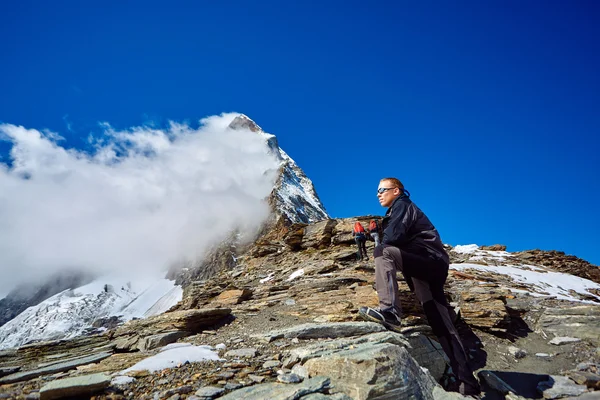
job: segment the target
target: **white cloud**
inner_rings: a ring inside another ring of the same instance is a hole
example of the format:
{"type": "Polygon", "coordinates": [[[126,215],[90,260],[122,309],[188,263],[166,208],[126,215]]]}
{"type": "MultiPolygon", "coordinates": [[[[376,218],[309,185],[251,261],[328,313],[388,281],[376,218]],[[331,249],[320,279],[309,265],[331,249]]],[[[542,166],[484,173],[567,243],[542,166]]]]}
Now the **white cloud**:
{"type": "Polygon", "coordinates": [[[0,293],[8,291],[19,283],[37,276],[46,276],[65,267],[77,267],[99,272],[126,271],[133,274],[152,273],[163,270],[174,260],[197,257],[209,246],[221,240],[236,226],[253,233],[268,215],[269,209],[264,200],[272,189],[278,162],[268,154],[263,137],[249,131],[227,129],[228,124],[238,114],[224,114],[202,119],[198,129],[172,122],[167,130],[137,126],[122,132],[102,123],[103,137],[92,140],[96,151],[92,154],[63,148],[56,143],[58,135],[8,124],[0,124],[0,138],[12,142],[11,166],[0,163],[0,293]]]}

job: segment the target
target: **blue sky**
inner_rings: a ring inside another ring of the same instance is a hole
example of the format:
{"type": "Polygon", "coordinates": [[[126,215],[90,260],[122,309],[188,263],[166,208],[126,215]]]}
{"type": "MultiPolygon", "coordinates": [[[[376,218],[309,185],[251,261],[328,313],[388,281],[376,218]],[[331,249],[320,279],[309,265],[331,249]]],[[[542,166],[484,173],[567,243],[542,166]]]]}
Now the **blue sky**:
{"type": "MultiPolygon", "coordinates": [[[[329,213],[335,217],[383,213],[374,194],[380,177],[398,176],[449,244],[506,244],[511,251],[533,248],[562,250],[600,265],[598,196],[600,113],[600,4],[593,1],[337,2],[134,2],[21,2],[0,4],[0,55],[0,122],[59,132],[66,140],[64,145],[82,149],[90,132],[99,131],[98,123],[105,120],[118,129],[145,124],[164,125],[170,120],[195,122],[203,117],[233,111],[246,113],[267,131],[278,135],[280,144],[309,175],[329,213]]],[[[0,143],[0,153],[6,153],[7,143],[0,143]]]]}

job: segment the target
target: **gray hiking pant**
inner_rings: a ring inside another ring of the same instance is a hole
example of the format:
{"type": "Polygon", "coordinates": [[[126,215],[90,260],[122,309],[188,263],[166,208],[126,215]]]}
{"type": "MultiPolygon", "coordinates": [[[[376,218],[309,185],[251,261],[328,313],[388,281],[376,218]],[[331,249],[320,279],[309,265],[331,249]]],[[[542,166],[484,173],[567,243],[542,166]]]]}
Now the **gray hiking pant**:
{"type": "Polygon", "coordinates": [[[379,246],[380,245],[380,241],[379,234],[378,232],[371,232],[370,234],[373,239],[375,243],[375,246],[379,246]]]}
{"type": "Polygon", "coordinates": [[[426,256],[407,252],[392,246],[382,245],[376,247],[374,254],[375,258],[376,288],[378,294],[381,311],[394,311],[401,317],[401,306],[398,294],[398,285],[396,272],[401,270],[409,287],[423,307],[427,319],[433,331],[449,359],[453,371],[460,381],[477,385],[467,361],[467,357],[453,322],[443,288],[447,277],[448,265],[442,260],[434,260],[426,256]]]}

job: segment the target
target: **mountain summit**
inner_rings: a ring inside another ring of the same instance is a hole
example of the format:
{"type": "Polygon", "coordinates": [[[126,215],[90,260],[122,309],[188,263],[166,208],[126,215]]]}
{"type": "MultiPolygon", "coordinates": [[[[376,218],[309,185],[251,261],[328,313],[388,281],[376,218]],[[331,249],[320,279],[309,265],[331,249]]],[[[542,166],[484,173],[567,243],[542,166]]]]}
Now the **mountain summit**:
{"type": "Polygon", "coordinates": [[[310,223],[329,218],[312,182],[304,172],[288,154],[279,147],[276,136],[265,132],[251,119],[242,113],[233,119],[229,127],[236,130],[247,129],[264,137],[269,150],[280,162],[278,177],[269,200],[273,211],[282,221],[286,225],[299,222],[310,223]]]}

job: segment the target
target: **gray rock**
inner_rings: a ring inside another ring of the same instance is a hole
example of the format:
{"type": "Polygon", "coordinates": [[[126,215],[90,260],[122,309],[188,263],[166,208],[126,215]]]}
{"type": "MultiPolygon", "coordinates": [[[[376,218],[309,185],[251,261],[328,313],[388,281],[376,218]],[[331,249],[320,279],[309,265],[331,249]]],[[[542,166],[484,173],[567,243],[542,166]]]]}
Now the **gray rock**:
{"type": "Polygon", "coordinates": [[[119,337],[114,340],[115,349],[121,351],[132,351],[138,349],[137,345],[140,339],[139,335],[130,335],[128,336],[123,336],[119,337]]]}
{"type": "Polygon", "coordinates": [[[24,400],[39,400],[40,398],[40,393],[38,392],[31,392],[25,396],[24,400]]]}
{"type": "Polygon", "coordinates": [[[265,362],[262,365],[262,367],[267,369],[270,368],[279,367],[281,364],[282,363],[276,360],[270,360],[265,362]]]}
{"type": "Polygon", "coordinates": [[[220,400],[262,400],[266,399],[273,400],[284,400],[297,399],[309,394],[322,392],[328,389],[330,382],[329,378],[323,376],[319,376],[304,381],[298,384],[267,383],[243,388],[232,392],[220,398],[220,400]]]}
{"type": "Polygon", "coordinates": [[[289,384],[292,383],[300,383],[303,379],[299,376],[297,374],[291,373],[284,373],[286,374],[282,374],[278,375],[277,380],[280,382],[289,384]]]}
{"type": "Polygon", "coordinates": [[[379,324],[371,322],[341,322],[337,323],[328,323],[318,324],[312,323],[300,325],[285,329],[273,331],[263,335],[257,335],[254,337],[271,342],[277,339],[284,338],[312,339],[323,338],[337,338],[355,336],[386,331],[385,327],[379,324]]]}
{"type": "Polygon", "coordinates": [[[568,337],[556,337],[549,341],[549,344],[557,345],[561,345],[565,344],[572,343],[580,342],[582,340],[578,338],[568,337]]]}
{"type": "Polygon", "coordinates": [[[586,392],[587,390],[586,386],[577,384],[567,377],[551,375],[549,380],[547,381],[540,382],[537,387],[538,391],[543,394],[544,399],[557,399],[567,397],[576,397],[586,392]]]}
{"type": "Polygon", "coordinates": [[[283,359],[282,363],[282,367],[287,368],[291,368],[300,361],[300,359],[297,354],[292,354],[287,357],[283,359]]]}
{"type": "Polygon", "coordinates": [[[12,374],[17,372],[22,368],[19,366],[16,366],[12,367],[0,367],[0,377],[1,377],[12,374]]]}
{"type": "Polygon", "coordinates": [[[429,373],[420,367],[404,347],[388,343],[361,343],[354,348],[337,352],[308,360],[304,365],[307,369],[310,375],[328,375],[336,389],[357,400],[380,398],[385,394],[385,398],[403,400],[414,399],[433,400],[432,394],[435,382],[429,373]]]}
{"type": "Polygon", "coordinates": [[[223,388],[207,386],[208,387],[203,387],[199,389],[195,392],[195,395],[201,398],[213,398],[218,396],[224,392],[225,391],[223,388]]]}
{"type": "Polygon", "coordinates": [[[100,353],[74,359],[67,362],[60,362],[38,369],[27,371],[19,372],[0,378],[0,385],[10,383],[33,379],[40,376],[53,374],[70,370],[80,366],[98,362],[109,357],[113,353],[107,352],[100,353]]]}
{"type": "Polygon", "coordinates": [[[345,338],[333,340],[325,340],[305,345],[295,349],[289,350],[289,357],[293,359],[297,359],[302,362],[312,358],[328,354],[345,349],[351,346],[355,346],[362,343],[391,343],[408,348],[412,347],[407,338],[403,335],[388,331],[352,338],[345,338]]]}
{"type": "Polygon", "coordinates": [[[410,354],[417,362],[422,367],[427,368],[436,381],[440,380],[446,369],[449,360],[446,355],[441,346],[438,342],[422,334],[416,333],[406,337],[410,345],[407,349],[410,354]]]}
{"type": "Polygon", "coordinates": [[[307,379],[309,378],[309,374],[307,369],[303,366],[298,364],[292,368],[292,373],[296,374],[297,375],[303,379],[307,379]]]}
{"type": "Polygon", "coordinates": [[[515,357],[516,359],[520,359],[525,357],[527,356],[527,352],[524,350],[513,346],[509,346],[507,349],[508,353],[515,357]]]}
{"type": "Polygon", "coordinates": [[[591,362],[583,362],[578,364],[577,363],[576,370],[581,371],[586,371],[590,372],[593,370],[600,370],[598,364],[591,362]]]}
{"type": "Polygon", "coordinates": [[[142,338],[138,341],[136,347],[141,351],[146,351],[150,350],[170,344],[175,342],[181,338],[190,335],[186,332],[182,331],[172,331],[149,336],[142,338]]]}
{"type": "Polygon", "coordinates": [[[352,400],[350,397],[343,393],[338,393],[330,395],[326,395],[321,393],[314,393],[301,397],[301,400],[352,400]]]}
{"type": "Polygon", "coordinates": [[[111,380],[110,376],[100,373],[94,374],[62,379],[53,381],[43,386],[40,390],[40,400],[50,400],[59,399],[67,397],[88,396],[94,394],[103,390],[109,386],[111,380]]]}
{"type": "Polygon", "coordinates": [[[331,243],[332,231],[338,222],[333,219],[328,219],[326,220],[311,224],[305,227],[301,245],[301,248],[305,249],[310,247],[319,248],[325,248],[331,243]]]}
{"type": "Polygon", "coordinates": [[[224,389],[227,390],[235,390],[243,387],[244,385],[237,383],[229,382],[225,384],[224,389]]]}
{"type": "Polygon", "coordinates": [[[189,385],[185,385],[175,389],[176,392],[180,394],[187,394],[192,392],[195,390],[189,385]]]}
{"type": "Polygon", "coordinates": [[[578,384],[584,385],[589,388],[594,389],[600,389],[600,375],[594,373],[583,371],[572,371],[568,373],[570,378],[578,384]]]}
{"type": "Polygon", "coordinates": [[[593,392],[589,392],[583,393],[583,394],[576,397],[568,397],[562,399],[564,400],[600,400],[600,393],[599,391],[595,391],[593,392]]]}
{"type": "Polygon", "coordinates": [[[252,374],[249,374],[248,377],[251,380],[256,383],[261,383],[266,379],[264,378],[266,377],[252,374]]]}
{"type": "Polygon", "coordinates": [[[225,357],[229,357],[236,358],[234,357],[243,358],[251,358],[256,357],[257,353],[257,349],[255,348],[244,348],[242,349],[230,350],[225,353],[225,357]]]}
{"type": "Polygon", "coordinates": [[[600,306],[590,305],[564,308],[549,308],[544,310],[536,325],[536,331],[541,331],[559,336],[572,336],[592,341],[596,345],[600,345],[600,335],[597,334],[600,330],[600,306]]]}

